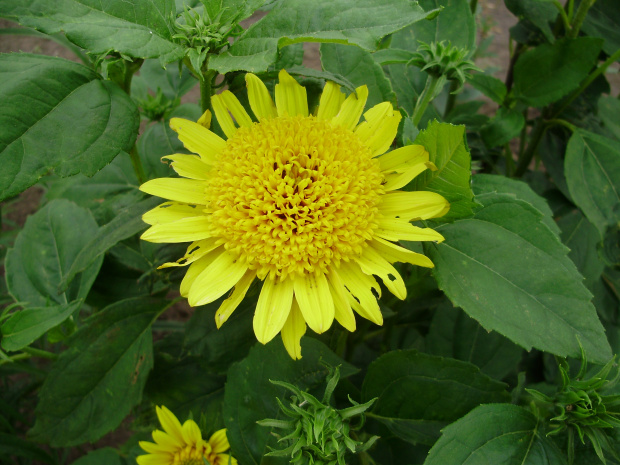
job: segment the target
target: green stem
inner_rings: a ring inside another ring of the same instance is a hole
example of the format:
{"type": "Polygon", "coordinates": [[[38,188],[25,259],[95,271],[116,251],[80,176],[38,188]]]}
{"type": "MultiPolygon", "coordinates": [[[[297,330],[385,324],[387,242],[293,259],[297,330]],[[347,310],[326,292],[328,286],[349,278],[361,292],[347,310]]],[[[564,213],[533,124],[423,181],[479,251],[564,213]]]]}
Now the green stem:
{"type": "Polygon", "coordinates": [[[456,95],[454,92],[458,89],[458,85],[457,81],[451,81],[449,92],[444,113],[444,118],[447,116],[454,107],[456,102],[456,95]]]}
{"type": "Polygon", "coordinates": [[[478,0],[470,0],[470,8],[471,12],[475,14],[477,8],[478,0]]]}
{"type": "Polygon", "coordinates": [[[30,347],[23,347],[22,352],[26,353],[34,357],[44,358],[54,360],[58,359],[58,355],[54,353],[47,351],[30,347]]]}
{"type": "Polygon", "coordinates": [[[518,43],[511,57],[506,77],[505,84],[508,92],[510,92],[514,81],[514,67],[517,60],[526,47],[522,44],[518,43]]]}
{"type": "Polygon", "coordinates": [[[9,363],[13,363],[17,361],[28,359],[32,357],[30,354],[22,353],[9,357],[10,358],[6,359],[0,360],[0,366],[9,363]]]}
{"type": "Polygon", "coordinates": [[[564,26],[565,32],[566,35],[570,34],[571,28],[571,26],[569,18],[564,8],[560,3],[559,0],[554,0],[551,2],[555,5],[558,10],[562,20],[564,26]]]}
{"type": "Polygon", "coordinates": [[[142,59],[135,59],[134,61],[124,60],[125,69],[124,72],[123,81],[121,84],[122,89],[129,95],[131,94],[131,84],[133,76],[140,68],[145,60],[142,59]]]}
{"type": "Polygon", "coordinates": [[[213,94],[212,83],[215,73],[214,71],[205,71],[202,76],[202,79],[199,79],[200,84],[201,104],[201,108],[203,113],[207,110],[212,111],[211,101],[211,97],[213,94]]]}
{"type": "Polygon", "coordinates": [[[571,18],[573,17],[574,7],[574,0],[569,0],[567,3],[567,14],[569,18],[571,18]]]}
{"type": "Polygon", "coordinates": [[[559,115],[582,93],[597,77],[605,72],[609,66],[615,62],[620,59],[620,49],[613,54],[584,80],[578,89],[573,92],[564,102],[558,110],[554,112],[552,118],[555,118],[559,115]]]}
{"type": "Polygon", "coordinates": [[[522,156],[519,160],[516,168],[514,172],[514,177],[521,177],[526,171],[534,156],[547,127],[546,123],[540,118],[532,131],[530,142],[522,156]]]}
{"type": "MultiPolygon", "coordinates": [[[[518,156],[519,160],[522,156],[525,148],[525,142],[527,134],[527,124],[525,124],[522,130],[520,135],[519,148],[518,156]]],[[[527,121],[527,110],[526,108],[523,112],[524,120],[527,121]]]]}
{"type": "Polygon", "coordinates": [[[563,119],[552,119],[547,121],[547,125],[559,125],[565,127],[571,131],[572,132],[574,132],[577,128],[576,126],[563,119]]]}
{"type": "Polygon", "coordinates": [[[58,359],[58,355],[47,351],[42,350],[29,347],[24,347],[21,353],[0,360],[0,366],[9,363],[13,363],[21,360],[25,360],[34,357],[44,358],[54,360],[58,359]]]}
{"type": "Polygon", "coordinates": [[[596,0],[582,0],[579,6],[572,23],[571,28],[568,35],[569,38],[576,38],[580,31],[582,24],[585,19],[589,9],[592,7],[596,0]]]}
{"type": "Polygon", "coordinates": [[[428,105],[432,100],[436,92],[438,85],[441,80],[441,78],[428,75],[426,82],[425,87],[421,94],[417,100],[416,105],[413,112],[412,119],[414,126],[417,127],[428,105]]]}
{"type": "Polygon", "coordinates": [[[512,172],[514,171],[514,163],[513,154],[510,148],[510,144],[506,143],[504,147],[504,152],[506,163],[506,176],[508,177],[512,176],[512,172]]]}
{"type": "Polygon", "coordinates": [[[146,182],[147,178],[135,144],[129,152],[129,156],[130,156],[133,168],[139,183],[142,184],[146,182]]]}

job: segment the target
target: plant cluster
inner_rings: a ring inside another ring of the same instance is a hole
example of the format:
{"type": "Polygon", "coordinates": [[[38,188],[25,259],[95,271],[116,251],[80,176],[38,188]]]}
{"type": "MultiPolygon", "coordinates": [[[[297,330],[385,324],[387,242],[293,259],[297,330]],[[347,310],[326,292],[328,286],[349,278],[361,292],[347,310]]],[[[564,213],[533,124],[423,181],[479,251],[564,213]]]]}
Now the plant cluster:
{"type": "Polygon", "coordinates": [[[307,464],[344,465],[347,450],[353,453],[361,453],[370,448],[379,437],[374,436],[363,442],[351,438],[351,433],[362,428],[364,421],[364,412],[370,408],[376,399],[360,404],[349,398],[353,406],[338,410],[330,405],[330,400],[340,377],[338,366],[326,377],[327,385],[321,401],[308,392],[304,392],[292,384],[279,381],[271,381],[274,385],[281,386],[294,393],[287,408],[279,399],[277,399],[281,412],[291,420],[265,419],[258,422],[261,426],[282,429],[286,435],[278,437],[278,443],[283,443],[284,449],[271,451],[266,456],[289,457],[292,464],[307,464]],[[359,424],[354,427],[350,426],[351,418],[360,416],[359,424]]]}
{"type": "Polygon", "coordinates": [[[15,23],[0,34],[52,42],[73,59],[24,52],[0,54],[0,266],[0,462],[21,465],[251,465],[279,463],[341,465],[423,465],[498,464],[565,465],[620,464],[617,355],[620,351],[620,98],[617,75],[620,58],[620,18],[617,0],[503,0],[512,17],[507,68],[493,69],[486,5],[473,0],[112,0],[101,2],[79,0],[0,1],[0,16],[15,23]],[[321,55],[311,64],[307,44],[315,44],[321,55]]]}

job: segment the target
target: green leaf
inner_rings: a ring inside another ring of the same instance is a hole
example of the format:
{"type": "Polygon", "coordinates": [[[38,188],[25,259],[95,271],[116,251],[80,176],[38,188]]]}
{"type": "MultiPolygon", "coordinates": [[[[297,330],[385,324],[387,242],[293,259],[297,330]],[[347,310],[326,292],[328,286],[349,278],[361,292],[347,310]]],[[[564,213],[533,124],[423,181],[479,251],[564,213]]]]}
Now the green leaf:
{"type": "Polygon", "coordinates": [[[145,229],[148,225],[142,221],[142,214],[151,209],[162,201],[156,197],[149,197],[120,211],[114,219],[102,227],[95,233],[85,238],[89,241],[81,247],[71,266],[58,285],[58,289],[64,290],[69,286],[77,274],[88,268],[94,262],[101,259],[104,253],[119,242],[132,236],[145,229]]]}
{"type": "Polygon", "coordinates": [[[474,365],[460,361],[421,353],[415,350],[390,351],[380,357],[369,366],[362,388],[362,402],[378,397],[369,415],[386,425],[393,434],[408,442],[431,444],[438,438],[440,429],[467,413],[471,409],[484,402],[504,402],[510,399],[505,384],[494,380],[483,374],[474,365]]]}
{"type": "Polygon", "coordinates": [[[598,113],[605,126],[613,135],[616,139],[620,141],[620,121],[617,116],[620,112],[620,100],[609,95],[607,96],[602,96],[598,102],[598,113]]]}
{"type": "Polygon", "coordinates": [[[0,200],[14,196],[35,183],[51,170],[61,177],[70,176],[80,172],[91,177],[123,151],[128,151],[134,143],[139,123],[138,111],[131,99],[114,84],[108,81],[101,81],[95,71],[64,59],[38,55],[13,53],[0,55],[0,98],[4,104],[0,107],[0,158],[0,200]]]}
{"type": "Polygon", "coordinates": [[[184,49],[172,41],[169,19],[175,11],[174,0],[150,0],[146,2],[138,0],[131,0],[119,2],[95,2],[87,0],[25,0],[18,2],[3,2],[0,6],[0,15],[17,21],[21,24],[49,34],[64,32],[70,41],[94,54],[105,54],[115,51],[135,58],[159,58],[162,63],[167,63],[183,57],[184,49]]]}
{"type": "Polygon", "coordinates": [[[488,332],[461,310],[453,307],[449,304],[443,304],[438,307],[433,318],[426,340],[426,347],[431,354],[454,358],[474,364],[485,374],[496,379],[502,379],[515,370],[523,354],[523,349],[519,347],[497,332],[488,332]]]}
{"type": "Polygon", "coordinates": [[[560,229],[554,220],[552,211],[546,199],[538,195],[527,183],[503,176],[486,174],[477,174],[471,180],[477,195],[489,193],[507,193],[515,196],[517,199],[522,200],[530,204],[537,210],[544,215],[542,221],[554,234],[559,235],[560,229]]]}
{"type": "Polygon", "coordinates": [[[567,256],[567,249],[543,222],[543,215],[530,204],[509,194],[492,192],[475,196],[483,207],[472,217],[436,228],[446,238],[444,243],[425,246],[425,251],[435,265],[433,272],[439,286],[455,305],[462,308],[486,329],[497,331],[529,351],[532,347],[561,356],[580,357],[580,341],[592,362],[605,363],[611,356],[610,348],[606,340],[603,328],[590,301],[592,296],[583,284],[583,278],[567,256]]]}
{"type": "Polygon", "coordinates": [[[385,0],[379,4],[373,0],[316,0],[309,2],[302,0],[282,0],[275,5],[268,15],[253,25],[225,52],[210,59],[209,66],[222,74],[240,70],[255,72],[265,71],[277,59],[277,50],[285,46],[301,42],[328,42],[357,45],[367,50],[375,50],[382,38],[428,16],[430,12],[425,12],[415,3],[404,0],[385,0]]]}
{"type": "Polygon", "coordinates": [[[429,153],[430,159],[437,167],[436,171],[427,170],[412,181],[407,190],[426,190],[436,192],[444,196],[450,203],[450,211],[443,217],[436,220],[443,221],[472,215],[474,203],[470,183],[470,172],[471,158],[464,138],[465,134],[465,127],[432,121],[425,130],[421,131],[414,143],[423,145],[429,153]]]}
{"type": "Polygon", "coordinates": [[[98,231],[98,227],[90,212],[66,200],[56,200],[49,203],[36,213],[28,218],[23,229],[18,235],[13,248],[7,252],[5,265],[8,290],[17,301],[28,303],[28,307],[42,307],[64,305],[86,297],[98,273],[102,259],[92,261],[82,268],[83,273],[73,281],[72,285],[59,294],[57,287],[68,274],[80,251],[98,231]]]}
{"type": "MultiPolygon", "coordinates": [[[[301,66],[296,66],[286,69],[292,75],[310,77],[318,79],[322,79],[332,81],[338,84],[346,89],[350,92],[355,92],[356,85],[350,81],[342,74],[337,71],[333,72],[327,71],[321,71],[314,69],[301,66]]],[[[358,47],[350,47],[360,50],[358,47]]]]}
{"type": "Polygon", "coordinates": [[[620,220],[620,142],[578,128],[570,138],[566,151],[565,166],[565,174],[569,191],[574,202],[583,212],[590,222],[596,226],[603,237],[606,228],[620,220]]]}
{"type": "Polygon", "coordinates": [[[1,345],[4,350],[11,351],[15,351],[27,346],[51,329],[63,322],[82,306],[83,300],[78,300],[71,303],[53,306],[28,308],[22,310],[14,313],[1,327],[2,335],[1,345]]]}
{"type": "Polygon", "coordinates": [[[489,75],[475,73],[466,81],[471,85],[486,96],[490,98],[495,102],[501,105],[506,97],[507,89],[504,83],[500,80],[489,75]]]}
{"type": "Polygon", "coordinates": [[[263,461],[263,457],[268,451],[268,446],[276,447],[277,442],[269,428],[258,425],[257,421],[268,418],[277,419],[280,411],[275,397],[280,398],[286,405],[291,393],[284,388],[273,384],[268,380],[282,381],[294,384],[302,390],[309,390],[320,397],[316,391],[323,392],[328,369],[318,362],[323,361],[333,367],[341,365],[341,377],[347,377],[356,371],[354,367],[338,357],[319,341],[308,337],[302,337],[302,360],[291,360],[279,338],[265,346],[258,344],[254,346],[247,357],[242,361],[232,365],[228,372],[224,404],[224,415],[229,442],[237,460],[247,465],[260,465],[263,461]]]}
{"type": "Polygon", "coordinates": [[[67,178],[54,178],[45,183],[46,188],[45,199],[50,200],[63,198],[71,201],[94,212],[106,201],[117,195],[137,190],[139,184],[135,175],[128,155],[123,153],[91,178],[80,174],[67,178]]]}
{"type": "Polygon", "coordinates": [[[106,448],[97,449],[88,453],[87,455],[81,457],[70,465],[123,465],[123,462],[118,452],[114,449],[110,447],[104,447],[106,448]]]}
{"type": "Polygon", "coordinates": [[[588,36],[604,39],[603,50],[610,56],[620,48],[620,11],[616,0],[597,0],[589,10],[583,24],[582,29],[588,36]]]}
{"type": "Polygon", "coordinates": [[[529,411],[515,405],[505,404],[480,405],[459,420],[445,428],[441,437],[434,445],[423,465],[487,465],[491,463],[530,465],[565,465],[566,461],[563,454],[554,443],[545,436],[544,432],[539,430],[539,420],[529,411]]]}
{"type": "Polygon", "coordinates": [[[520,19],[526,19],[539,29],[550,43],[554,43],[555,39],[550,23],[554,22],[558,14],[558,10],[550,0],[505,0],[506,7],[516,16],[520,19]]]}
{"type": "Polygon", "coordinates": [[[17,457],[21,457],[34,460],[38,463],[44,463],[52,465],[58,464],[56,459],[46,451],[40,448],[34,443],[17,436],[0,432],[0,458],[6,458],[7,462],[2,463],[21,463],[19,462],[14,462],[17,457]]]}
{"type": "Polygon", "coordinates": [[[251,290],[224,325],[218,329],[215,322],[215,314],[222,302],[223,298],[204,306],[196,308],[187,327],[185,337],[185,348],[191,355],[199,355],[209,366],[211,370],[225,372],[232,362],[236,361],[246,356],[251,348],[255,343],[255,339],[252,322],[258,296],[251,290]]]}
{"type": "Polygon", "coordinates": [[[411,59],[415,57],[415,52],[411,51],[392,48],[386,49],[381,49],[371,54],[373,58],[380,66],[385,66],[391,64],[404,64],[408,63],[411,59]]]}
{"type": "Polygon", "coordinates": [[[495,116],[482,127],[481,131],[481,135],[486,146],[490,148],[504,145],[514,138],[518,136],[525,125],[525,119],[522,112],[515,109],[500,107],[495,116]]]}
{"type": "Polygon", "coordinates": [[[561,237],[563,242],[570,250],[568,255],[575,264],[580,273],[584,276],[586,287],[594,292],[594,285],[600,278],[605,267],[604,262],[600,259],[597,246],[601,241],[601,237],[599,232],[593,224],[588,221],[580,210],[574,210],[558,219],[558,225],[562,231],[561,237]]]}
{"type": "Polygon", "coordinates": [[[36,422],[29,435],[35,440],[47,442],[54,447],[63,447],[94,441],[118,426],[131,409],[140,401],[145,382],[153,363],[151,324],[168,306],[170,302],[145,298],[134,298],[121,301],[107,307],[86,321],[86,325],[71,337],[68,349],[60,355],[46,378],[39,395],[39,403],[36,410],[36,422]]]}
{"type": "Polygon", "coordinates": [[[320,50],[322,67],[327,71],[338,74],[342,76],[353,83],[354,87],[364,85],[368,85],[369,93],[366,108],[369,108],[379,103],[386,101],[396,103],[396,96],[381,66],[375,61],[370,53],[358,47],[335,44],[321,44],[320,50]]]}
{"type": "Polygon", "coordinates": [[[602,40],[592,38],[582,37],[575,39],[561,39],[552,44],[544,44],[528,51],[519,57],[514,68],[514,91],[515,97],[530,106],[542,107],[558,100],[578,87],[580,82],[588,75],[595,64],[602,46],[602,40]]]}
{"type": "Polygon", "coordinates": [[[145,392],[151,402],[156,405],[164,405],[173,411],[181,418],[188,417],[191,413],[196,420],[204,414],[211,424],[215,423],[217,418],[221,418],[221,409],[223,401],[225,376],[208,374],[211,368],[208,362],[199,357],[186,357],[180,360],[167,356],[160,356],[155,358],[155,366],[147,381],[145,392]]]}
{"type": "MultiPolygon", "coordinates": [[[[199,0],[205,8],[211,20],[215,19],[221,13],[219,24],[224,24],[230,21],[238,22],[252,15],[253,12],[264,5],[266,0],[199,0]]],[[[188,0],[181,0],[186,4],[188,0]]]]}
{"type": "Polygon", "coordinates": [[[144,80],[145,85],[156,93],[160,88],[164,96],[171,100],[182,97],[199,83],[186,66],[179,68],[178,63],[171,63],[165,69],[158,60],[145,60],[140,68],[139,75],[132,80],[132,86],[135,80],[144,80]]]}
{"type": "Polygon", "coordinates": [[[468,0],[420,0],[419,4],[426,11],[441,9],[438,15],[430,21],[420,21],[408,28],[410,46],[405,48],[412,51],[417,50],[420,41],[427,43],[443,41],[448,41],[454,46],[463,49],[468,49],[470,57],[475,49],[476,37],[476,23],[469,4],[468,0]]]}

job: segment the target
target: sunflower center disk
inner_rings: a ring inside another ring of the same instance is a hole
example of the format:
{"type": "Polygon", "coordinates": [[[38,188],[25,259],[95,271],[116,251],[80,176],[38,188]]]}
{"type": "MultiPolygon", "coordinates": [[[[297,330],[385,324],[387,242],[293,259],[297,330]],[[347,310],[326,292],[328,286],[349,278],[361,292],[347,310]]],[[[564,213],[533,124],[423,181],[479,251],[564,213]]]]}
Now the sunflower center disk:
{"type": "Polygon", "coordinates": [[[352,131],[312,117],[292,117],[285,116],[265,120],[250,127],[240,128],[227,142],[226,148],[218,157],[216,167],[206,189],[207,212],[211,214],[212,234],[222,238],[227,249],[238,252],[261,277],[272,271],[280,277],[308,272],[324,272],[331,265],[361,254],[367,240],[371,239],[380,198],[383,191],[381,184],[383,179],[378,161],[372,158],[370,151],[352,131]]]}

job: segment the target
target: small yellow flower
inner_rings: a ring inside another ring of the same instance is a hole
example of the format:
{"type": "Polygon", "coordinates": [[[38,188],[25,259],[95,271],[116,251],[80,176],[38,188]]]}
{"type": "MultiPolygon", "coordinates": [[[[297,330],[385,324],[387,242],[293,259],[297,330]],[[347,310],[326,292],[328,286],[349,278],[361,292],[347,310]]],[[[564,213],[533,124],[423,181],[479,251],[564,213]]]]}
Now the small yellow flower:
{"type": "Polygon", "coordinates": [[[155,443],[143,441],[139,442],[140,447],[149,454],[136,457],[138,465],[204,465],[204,458],[212,465],[237,465],[237,460],[225,453],[230,447],[227,438],[225,429],[217,430],[207,442],[203,439],[197,424],[192,420],[188,420],[182,425],[172,412],[164,406],[156,408],[157,416],[164,431],[158,430],[153,431],[152,435],[155,443]]]}
{"type": "Polygon", "coordinates": [[[383,319],[377,300],[382,290],[374,276],[379,276],[387,289],[400,299],[406,298],[405,282],[391,263],[404,262],[431,268],[434,264],[425,256],[399,246],[394,241],[443,241],[443,237],[432,229],[412,226],[411,221],[442,216],[450,209],[447,200],[435,192],[397,192],[425,169],[436,169],[423,146],[409,145],[387,153],[396,135],[401,116],[389,102],[380,103],[364,113],[365,121],[359,123],[369,92],[364,85],[346,98],[337,84],[327,81],[316,114],[309,115],[306,90],[283,69],[275,88],[275,105],[264,83],[254,74],[246,74],[249,102],[257,121],[253,120],[230,90],[211,97],[215,115],[228,140],[222,139],[206,127],[210,113],[198,123],[173,117],[170,123],[187,149],[198,155],[174,154],[166,157],[181,178],[158,178],[141,185],[141,191],[171,200],[146,213],[142,219],[151,226],[141,237],[150,242],[192,242],[183,258],[162,267],[190,265],[179,289],[193,307],[210,303],[234,289],[215,314],[218,328],[229,318],[256,279],[263,281],[253,321],[256,337],[264,345],[281,332],[284,345],[292,358],[301,358],[300,340],[307,326],[319,334],[330,328],[334,319],[351,332],[357,327],[353,311],[381,326],[383,319]]]}

